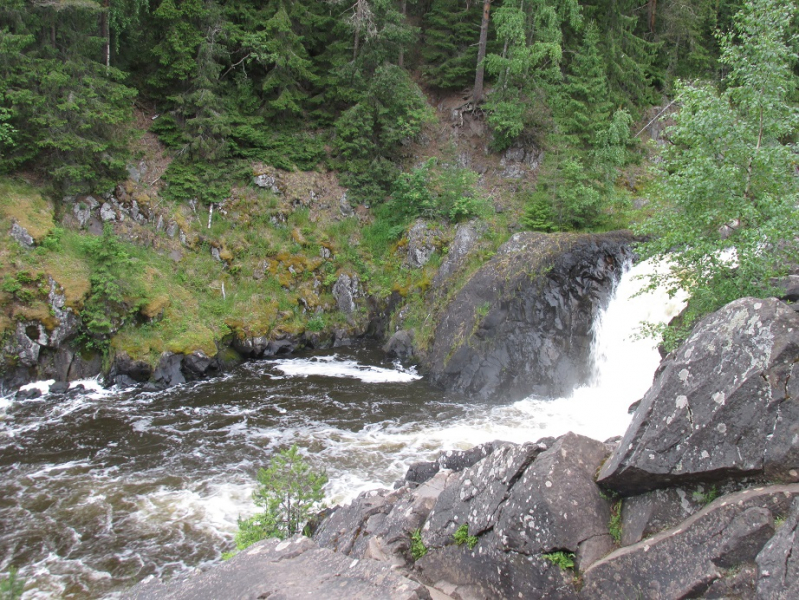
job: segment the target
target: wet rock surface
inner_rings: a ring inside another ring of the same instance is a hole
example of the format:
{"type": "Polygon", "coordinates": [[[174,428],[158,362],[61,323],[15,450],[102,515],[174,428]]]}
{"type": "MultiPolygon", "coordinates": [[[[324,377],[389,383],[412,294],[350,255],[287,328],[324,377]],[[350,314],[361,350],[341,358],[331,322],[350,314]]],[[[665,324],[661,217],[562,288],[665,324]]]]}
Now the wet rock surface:
{"type": "Polygon", "coordinates": [[[445,388],[480,398],[522,398],[533,393],[544,396],[561,396],[588,379],[593,317],[605,303],[629,253],[630,234],[622,232],[602,235],[546,234],[517,233],[460,289],[439,319],[432,346],[424,361],[433,382],[445,388]]]}
{"type": "Polygon", "coordinates": [[[733,302],[703,320],[684,344],[661,363],[652,386],[643,399],[619,447],[601,470],[598,482],[626,496],[685,482],[712,482],[728,477],[747,477],[758,475],[790,481],[799,481],[799,437],[795,434],[799,419],[799,366],[799,315],[779,300],[746,298],[733,302]]]}

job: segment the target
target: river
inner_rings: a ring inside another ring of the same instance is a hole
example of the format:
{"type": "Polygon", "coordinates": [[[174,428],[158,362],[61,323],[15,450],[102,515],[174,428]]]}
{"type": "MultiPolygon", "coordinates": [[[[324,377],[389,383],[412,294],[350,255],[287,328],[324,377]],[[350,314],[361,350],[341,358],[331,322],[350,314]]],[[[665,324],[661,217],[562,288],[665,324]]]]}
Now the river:
{"type": "MultiPolygon", "coordinates": [[[[34,400],[0,399],[0,573],[14,564],[26,582],[24,599],[114,597],[149,574],[165,579],[214,564],[231,547],[238,517],[251,515],[254,474],[275,451],[296,443],[314,466],[328,471],[327,503],[345,502],[364,490],[392,485],[413,461],[434,458],[438,452],[498,439],[521,442],[572,431],[602,440],[623,433],[629,421],[628,406],[647,391],[660,358],[652,340],[634,339],[641,321],[665,322],[679,312],[683,303],[658,292],[634,297],[642,283],[636,278],[650,268],[642,263],[624,274],[606,310],[595,320],[594,379],[565,399],[528,398],[517,402],[473,402],[433,389],[413,370],[386,361],[377,347],[367,345],[246,363],[222,377],[154,393],[120,389],[104,390],[94,381],[81,382],[92,392],[71,398],[46,394],[34,400]]],[[[35,383],[45,392],[50,382],[35,383]]]]}

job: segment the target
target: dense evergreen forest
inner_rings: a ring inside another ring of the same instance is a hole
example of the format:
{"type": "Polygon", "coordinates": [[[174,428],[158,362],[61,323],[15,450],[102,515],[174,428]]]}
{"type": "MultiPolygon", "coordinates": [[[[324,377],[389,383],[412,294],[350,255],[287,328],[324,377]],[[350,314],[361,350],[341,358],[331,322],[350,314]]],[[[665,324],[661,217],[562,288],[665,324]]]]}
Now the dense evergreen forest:
{"type": "MultiPolygon", "coordinates": [[[[452,222],[486,214],[486,199],[475,191],[480,174],[456,161],[413,150],[436,117],[432,105],[444,97],[459,99],[452,112],[482,124],[486,152],[501,153],[516,147],[543,149],[537,176],[514,189],[520,226],[541,231],[604,230],[646,221],[641,230],[655,237],[643,251],[654,255],[689,244],[680,271],[671,270],[668,281],[693,289],[698,315],[741,293],[764,293],[764,282],[787,257],[774,251],[766,262],[758,248],[793,231],[796,187],[794,174],[796,5],[772,0],[526,0],[3,0],[0,10],[0,173],[23,173],[49,188],[52,198],[110,191],[128,176],[132,141],[146,127],[167,148],[171,162],[158,180],[164,200],[209,209],[230,197],[232,189],[251,180],[254,162],[289,171],[335,172],[351,203],[371,207],[377,219],[363,235],[395,241],[418,216],[452,222]],[[647,125],[668,114],[676,132],[656,151],[642,143],[647,125]],[[739,266],[709,257],[730,244],[740,243],[739,266]],[[662,200],[634,213],[635,195],[662,200]]],[[[109,304],[135,312],[142,306],[104,287],[134,250],[105,253],[82,248],[96,272],[78,307],[85,312],[98,297],[94,316],[83,314],[84,326],[96,337],[118,330],[105,319],[109,304]]],[[[372,287],[426,290],[425,283],[400,284],[373,280],[372,287]]],[[[369,264],[373,278],[388,259],[375,251],[369,264]]],[[[17,296],[27,282],[7,281],[5,293],[17,296]]],[[[360,256],[346,263],[369,278],[360,256]]],[[[322,279],[327,286],[337,271],[332,268],[322,279]]],[[[298,224],[307,238],[312,232],[305,221],[298,224]]],[[[296,235],[286,245],[306,246],[296,235]]]]}
{"type": "MultiPolygon", "coordinates": [[[[402,141],[417,134],[429,115],[419,89],[464,91],[464,109],[482,111],[491,128],[491,147],[499,151],[526,137],[564,149],[546,168],[584,185],[612,158],[591,156],[623,142],[633,118],[671,92],[675,78],[718,78],[722,73],[716,32],[727,30],[741,0],[637,1],[515,0],[511,1],[443,0],[272,1],[230,0],[5,0],[0,11],[3,142],[1,167],[6,172],[33,167],[43,170],[65,193],[90,191],[110,186],[125,175],[126,125],[131,124],[133,105],[152,107],[160,116],[152,128],[179,157],[167,176],[172,196],[213,202],[225,198],[238,161],[258,159],[280,167],[314,168],[321,163],[348,173],[345,183],[373,203],[386,197],[399,172],[397,161],[402,141]]],[[[590,206],[573,206],[575,198],[561,198],[568,213],[557,225],[579,227],[593,224],[590,206]]]]}

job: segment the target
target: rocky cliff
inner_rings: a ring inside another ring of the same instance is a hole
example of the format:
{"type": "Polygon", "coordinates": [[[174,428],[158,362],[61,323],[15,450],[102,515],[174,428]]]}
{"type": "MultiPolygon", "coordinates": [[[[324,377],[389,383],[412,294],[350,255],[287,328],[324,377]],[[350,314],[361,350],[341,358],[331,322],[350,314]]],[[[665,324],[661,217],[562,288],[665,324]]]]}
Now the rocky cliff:
{"type": "Polygon", "coordinates": [[[606,302],[614,284],[620,278],[624,262],[630,259],[630,234],[622,232],[599,235],[575,234],[545,234],[525,232],[516,234],[456,292],[439,315],[432,346],[422,360],[433,382],[447,389],[482,398],[503,397],[519,398],[534,394],[545,396],[560,396],[588,380],[590,372],[590,354],[594,317],[606,302]]]}

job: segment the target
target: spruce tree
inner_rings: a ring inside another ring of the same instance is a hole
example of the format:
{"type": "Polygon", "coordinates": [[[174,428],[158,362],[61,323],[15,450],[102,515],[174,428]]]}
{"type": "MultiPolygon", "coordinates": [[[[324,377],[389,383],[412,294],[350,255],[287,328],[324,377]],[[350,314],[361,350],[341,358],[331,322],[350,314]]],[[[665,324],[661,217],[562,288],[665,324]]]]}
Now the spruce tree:
{"type": "Polygon", "coordinates": [[[422,71],[426,82],[436,87],[455,90],[464,88],[472,82],[477,55],[477,48],[473,42],[479,35],[481,12],[479,3],[460,0],[433,0],[429,11],[424,15],[423,37],[421,54],[423,61],[422,71]]]}

